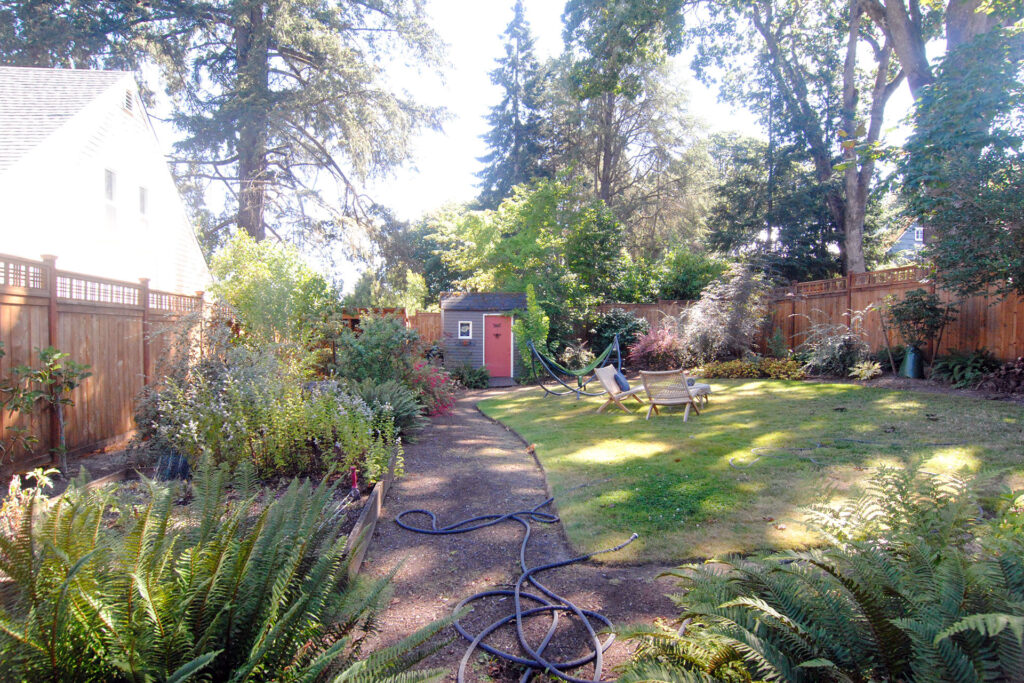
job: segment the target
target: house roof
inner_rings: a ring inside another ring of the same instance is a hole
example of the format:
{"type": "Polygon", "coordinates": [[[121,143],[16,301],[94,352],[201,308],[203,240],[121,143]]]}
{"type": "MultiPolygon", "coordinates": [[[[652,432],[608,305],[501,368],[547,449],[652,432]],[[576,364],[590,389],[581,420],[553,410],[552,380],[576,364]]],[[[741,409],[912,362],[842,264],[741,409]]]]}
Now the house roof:
{"type": "Polygon", "coordinates": [[[109,71],[12,67],[0,67],[0,172],[4,171],[61,127],[96,98],[131,74],[123,71],[109,71]]]}
{"type": "Polygon", "coordinates": [[[526,295],[522,293],[484,292],[480,293],[446,293],[441,295],[440,306],[443,310],[479,311],[508,311],[526,308],[526,295]]]}

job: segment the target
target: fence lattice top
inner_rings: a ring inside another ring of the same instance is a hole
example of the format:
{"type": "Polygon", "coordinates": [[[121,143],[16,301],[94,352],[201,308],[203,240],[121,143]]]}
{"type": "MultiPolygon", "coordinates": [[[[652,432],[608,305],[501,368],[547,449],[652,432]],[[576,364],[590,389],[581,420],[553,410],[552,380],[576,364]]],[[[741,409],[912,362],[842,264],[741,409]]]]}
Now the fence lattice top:
{"type": "MultiPolygon", "coordinates": [[[[203,302],[202,296],[191,296],[148,289],[144,285],[77,273],[64,272],[57,270],[54,278],[57,299],[66,302],[75,302],[138,309],[146,307],[155,311],[179,314],[202,310],[203,302]],[[148,291],[148,298],[143,294],[148,291]]],[[[38,262],[7,255],[0,254],[0,292],[18,293],[18,290],[30,290],[33,295],[50,296],[51,265],[47,262],[38,262]]]]}

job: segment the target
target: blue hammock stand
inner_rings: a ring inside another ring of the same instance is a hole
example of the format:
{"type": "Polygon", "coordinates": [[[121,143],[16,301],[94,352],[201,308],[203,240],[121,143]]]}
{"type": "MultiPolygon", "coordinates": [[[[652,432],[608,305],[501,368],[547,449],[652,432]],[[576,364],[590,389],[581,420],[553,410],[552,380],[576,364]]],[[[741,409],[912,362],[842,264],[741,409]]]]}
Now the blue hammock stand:
{"type": "Polygon", "coordinates": [[[532,341],[526,341],[531,353],[531,369],[534,375],[538,377],[538,383],[547,395],[560,396],[575,394],[578,401],[583,396],[600,396],[608,393],[603,390],[595,392],[587,391],[587,386],[597,377],[593,373],[596,369],[611,364],[613,354],[615,368],[621,373],[622,367],[622,356],[618,335],[615,335],[612,342],[592,364],[579,371],[573,371],[565,368],[552,359],[542,354],[537,350],[532,341]],[[566,390],[554,390],[545,385],[536,369],[537,362],[549,376],[566,390]],[[563,376],[574,377],[576,381],[575,388],[561,378],[563,376]],[[586,375],[591,375],[588,380],[586,375]]]}

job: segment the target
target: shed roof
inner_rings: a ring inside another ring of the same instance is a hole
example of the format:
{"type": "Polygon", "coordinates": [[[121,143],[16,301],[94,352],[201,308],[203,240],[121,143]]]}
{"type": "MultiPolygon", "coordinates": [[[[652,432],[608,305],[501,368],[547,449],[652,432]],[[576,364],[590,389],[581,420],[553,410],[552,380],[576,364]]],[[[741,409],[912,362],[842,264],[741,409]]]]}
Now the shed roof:
{"type": "Polygon", "coordinates": [[[492,292],[482,292],[480,293],[446,293],[441,295],[440,306],[443,310],[479,311],[508,311],[526,308],[526,295],[522,293],[492,292]]]}
{"type": "Polygon", "coordinates": [[[0,171],[4,171],[61,127],[93,100],[131,74],[123,71],[113,71],[12,67],[0,67],[0,171]]]}

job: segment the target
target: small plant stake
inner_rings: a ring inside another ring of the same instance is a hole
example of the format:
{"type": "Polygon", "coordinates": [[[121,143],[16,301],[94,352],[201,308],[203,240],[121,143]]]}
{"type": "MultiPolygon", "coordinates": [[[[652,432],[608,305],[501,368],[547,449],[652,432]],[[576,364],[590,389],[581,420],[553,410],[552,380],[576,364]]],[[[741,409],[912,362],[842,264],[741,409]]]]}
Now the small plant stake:
{"type": "Polygon", "coordinates": [[[356,466],[352,465],[350,469],[351,489],[350,494],[353,498],[358,500],[360,494],[358,484],[358,475],[356,466]]]}

